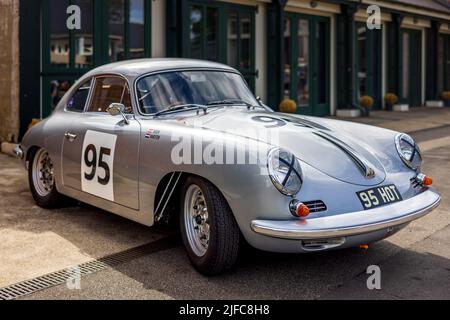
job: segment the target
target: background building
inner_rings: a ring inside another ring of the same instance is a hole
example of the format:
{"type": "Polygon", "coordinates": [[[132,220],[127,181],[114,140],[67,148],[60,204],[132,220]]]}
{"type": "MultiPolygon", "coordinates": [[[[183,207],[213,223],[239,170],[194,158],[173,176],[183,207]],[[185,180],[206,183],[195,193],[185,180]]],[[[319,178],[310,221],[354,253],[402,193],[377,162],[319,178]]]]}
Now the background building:
{"type": "Polygon", "coordinates": [[[439,100],[442,92],[450,89],[450,3],[443,0],[322,0],[231,0],[225,1],[183,0],[0,0],[0,41],[2,48],[0,66],[0,95],[3,104],[0,110],[0,140],[21,137],[32,119],[46,117],[74,81],[89,69],[109,62],[142,57],[189,57],[223,62],[239,69],[253,91],[275,109],[284,98],[296,100],[298,113],[322,116],[339,114],[357,115],[359,96],[368,95],[374,98],[376,110],[383,108],[383,95],[391,91],[400,97],[401,103],[416,107],[439,100]],[[71,31],[66,28],[67,7],[74,4],[81,8],[81,29],[71,31]],[[366,25],[368,16],[365,9],[373,3],[381,7],[381,29],[369,30],[366,25]]]}

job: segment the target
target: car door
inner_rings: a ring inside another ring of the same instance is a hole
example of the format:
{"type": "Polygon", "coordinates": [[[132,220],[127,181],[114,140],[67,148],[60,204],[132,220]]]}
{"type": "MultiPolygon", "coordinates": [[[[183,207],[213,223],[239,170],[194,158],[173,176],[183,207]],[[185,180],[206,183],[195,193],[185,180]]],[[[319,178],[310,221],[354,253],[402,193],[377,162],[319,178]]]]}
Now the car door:
{"type": "Polygon", "coordinates": [[[90,101],[83,114],[79,115],[79,123],[73,124],[66,132],[63,149],[63,181],[64,185],[81,191],[94,197],[101,198],[134,209],[139,210],[138,185],[138,161],[140,126],[139,122],[135,120],[132,112],[130,92],[128,81],[120,76],[97,76],[92,84],[90,101]],[[125,105],[127,122],[122,115],[112,116],[106,112],[110,103],[120,103],[125,105]]]}

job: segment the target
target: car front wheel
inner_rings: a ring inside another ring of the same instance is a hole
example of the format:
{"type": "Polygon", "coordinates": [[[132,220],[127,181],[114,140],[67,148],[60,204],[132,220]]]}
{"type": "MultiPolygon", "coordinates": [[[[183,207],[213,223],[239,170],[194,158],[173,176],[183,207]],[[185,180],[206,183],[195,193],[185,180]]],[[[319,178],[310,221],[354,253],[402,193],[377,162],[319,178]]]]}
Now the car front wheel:
{"type": "Polygon", "coordinates": [[[196,177],[189,177],[182,188],[180,223],[182,237],[190,260],[196,269],[201,273],[207,275],[217,275],[231,268],[235,265],[238,255],[240,234],[238,226],[231,211],[225,199],[218,189],[207,181],[196,177]]]}

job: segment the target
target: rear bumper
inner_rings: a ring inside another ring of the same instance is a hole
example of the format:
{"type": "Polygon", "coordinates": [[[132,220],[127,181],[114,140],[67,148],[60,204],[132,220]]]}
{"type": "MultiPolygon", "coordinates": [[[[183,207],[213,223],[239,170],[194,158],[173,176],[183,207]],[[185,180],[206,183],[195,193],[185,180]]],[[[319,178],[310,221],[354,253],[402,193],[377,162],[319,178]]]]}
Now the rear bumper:
{"type": "Polygon", "coordinates": [[[441,199],[439,194],[434,189],[430,188],[429,189],[409,199],[389,205],[369,210],[355,212],[319,218],[302,220],[286,220],[282,221],[270,220],[253,220],[251,223],[251,229],[257,234],[276,238],[292,240],[313,240],[355,236],[364,234],[373,233],[380,230],[388,230],[395,227],[407,224],[429,213],[439,205],[441,199]]]}

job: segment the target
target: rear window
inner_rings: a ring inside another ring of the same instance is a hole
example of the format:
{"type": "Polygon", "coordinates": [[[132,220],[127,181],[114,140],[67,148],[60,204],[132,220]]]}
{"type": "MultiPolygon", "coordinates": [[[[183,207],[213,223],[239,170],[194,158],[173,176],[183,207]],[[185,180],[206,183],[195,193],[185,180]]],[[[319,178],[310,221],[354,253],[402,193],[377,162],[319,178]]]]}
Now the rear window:
{"type": "Polygon", "coordinates": [[[82,84],[76,91],[69,100],[67,104],[67,110],[75,112],[82,112],[84,109],[86,105],[91,86],[92,80],[88,80],[88,81],[82,84]]]}

